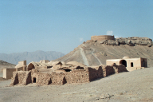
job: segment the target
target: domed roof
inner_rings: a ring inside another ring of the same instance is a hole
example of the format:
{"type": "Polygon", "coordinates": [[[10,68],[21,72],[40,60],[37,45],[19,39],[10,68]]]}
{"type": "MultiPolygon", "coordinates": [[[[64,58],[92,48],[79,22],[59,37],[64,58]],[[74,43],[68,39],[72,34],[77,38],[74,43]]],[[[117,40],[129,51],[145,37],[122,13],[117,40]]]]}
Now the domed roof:
{"type": "Polygon", "coordinates": [[[124,56],[123,59],[129,59],[129,56],[124,56]]]}

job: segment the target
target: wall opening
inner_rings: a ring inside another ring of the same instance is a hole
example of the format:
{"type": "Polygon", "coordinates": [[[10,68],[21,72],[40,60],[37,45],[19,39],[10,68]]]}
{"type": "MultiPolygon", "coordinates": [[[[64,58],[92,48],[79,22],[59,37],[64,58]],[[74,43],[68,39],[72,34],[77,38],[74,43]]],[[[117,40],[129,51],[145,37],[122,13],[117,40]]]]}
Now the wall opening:
{"type": "Polygon", "coordinates": [[[53,83],[52,82],[51,77],[48,83],[49,84],[53,83]]]}
{"type": "Polygon", "coordinates": [[[63,69],[67,72],[70,72],[72,70],[70,69],[63,69]]]}
{"type": "Polygon", "coordinates": [[[121,60],[120,63],[121,64],[125,66],[126,67],[127,67],[127,63],[126,60],[121,60]]]}
{"type": "Polygon", "coordinates": [[[34,77],[33,79],[33,83],[36,83],[36,78],[34,77]]]}
{"type": "Polygon", "coordinates": [[[66,84],[67,82],[66,78],[64,76],[63,80],[63,84],[66,84]]]}
{"type": "Polygon", "coordinates": [[[131,67],[134,67],[133,62],[131,62],[131,67]]]}
{"type": "Polygon", "coordinates": [[[29,72],[29,70],[35,69],[34,65],[31,63],[30,63],[27,68],[29,72]]]}
{"type": "Polygon", "coordinates": [[[47,69],[52,68],[52,66],[47,66],[47,69]]]}

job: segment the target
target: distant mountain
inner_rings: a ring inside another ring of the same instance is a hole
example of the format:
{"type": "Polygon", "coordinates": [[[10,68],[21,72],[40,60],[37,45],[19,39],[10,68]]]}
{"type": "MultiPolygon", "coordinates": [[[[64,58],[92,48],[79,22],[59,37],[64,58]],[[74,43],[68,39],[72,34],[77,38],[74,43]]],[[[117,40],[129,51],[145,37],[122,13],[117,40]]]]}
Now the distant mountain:
{"type": "Polygon", "coordinates": [[[63,56],[64,56],[64,54],[60,52],[52,51],[45,51],[47,52],[43,51],[36,51],[34,52],[30,52],[16,53],[8,54],[0,53],[0,60],[6,61],[13,64],[17,64],[18,62],[23,60],[27,60],[27,64],[28,63],[32,61],[37,61],[35,62],[42,60],[54,60],[63,56]]]}

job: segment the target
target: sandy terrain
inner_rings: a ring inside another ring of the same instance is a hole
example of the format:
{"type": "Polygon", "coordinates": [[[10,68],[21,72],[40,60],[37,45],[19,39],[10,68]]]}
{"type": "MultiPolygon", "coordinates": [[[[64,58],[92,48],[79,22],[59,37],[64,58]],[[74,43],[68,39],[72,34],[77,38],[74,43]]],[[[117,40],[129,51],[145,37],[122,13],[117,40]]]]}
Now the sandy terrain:
{"type": "Polygon", "coordinates": [[[10,80],[2,81],[0,81],[0,102],[153,102],[153,77],[152,72],[153,74],[153,68],[146,68],[148,69],[144,69],[131,72],[126,72],[114,75],[94,81],[89,83],[77,84],[70,84],[60,85],[38,86],[35,84],[30,84],[26,86],[22,86],[6,87],[10,82],[10,80]]]}

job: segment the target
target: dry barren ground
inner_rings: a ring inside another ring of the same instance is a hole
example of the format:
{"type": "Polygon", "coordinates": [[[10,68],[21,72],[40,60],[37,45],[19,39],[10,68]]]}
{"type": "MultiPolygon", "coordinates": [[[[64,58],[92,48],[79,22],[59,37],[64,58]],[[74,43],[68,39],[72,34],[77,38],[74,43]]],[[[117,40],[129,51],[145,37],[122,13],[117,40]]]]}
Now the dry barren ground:
{"type": "Polygon", "coordinates": [[[131,72],[126,72],[114,75],[94,81],[89,83],[77,84],[70,84],[60,85],[38,86],[35,84],[30,84],[26,86],[21,86],[7,87],[8,84],[9,86],[10,80],[0,81],[0,102],[153,102],[153,77],[152,72],[153,74],[153,68],[146,68],[148,69],[144,69],[131,72]]]}

